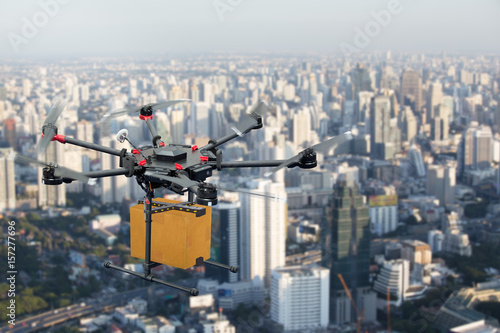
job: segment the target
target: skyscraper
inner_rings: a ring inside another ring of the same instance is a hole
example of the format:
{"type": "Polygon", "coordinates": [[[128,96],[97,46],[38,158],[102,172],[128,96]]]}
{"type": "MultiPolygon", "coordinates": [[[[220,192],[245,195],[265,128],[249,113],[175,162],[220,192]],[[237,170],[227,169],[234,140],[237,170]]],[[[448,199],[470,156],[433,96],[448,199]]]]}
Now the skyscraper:
{"type": "Polygon", "coordinates": [[[409,106],[405,106],[403,110],[398,114],[398,124],[401,131],[401,139],[404,143],[406,141],[410,142],[414,139],[417,134],[417,120],[414,115],[414,114],[409,106]]]}
{"type": "Polygon", "coordinates": [[[371,142],[370,147],[371,157],[374,159],[381,159],[383,160],[393,158],[394,148],[393,144],[390,140],[391,136],[391,122],[390,124],[391,105],[390,96],[381,95],[372,99],[370,113],[370,136],[371,142]]]}
{"type": "Polygon", "coordinates": [[[405,70],[401,77],[401,101],[403,105],[411,106],[415,113],[419,113],[422,108],[422,79],[419,73],[413,70],[405,70]]]}
{"type": "Polygon", "coordinates": [[[240,275],[242,279],[247,280],[258,278],[263,282],[267,289],[270,285],[271,270],[278,267],[285,265],[285,230],[287,205],[285,200],[286,194],[283,183],[274,183],[269,180],[256,180],[256,188],[248,191],[253,193],[270,195],[283,199],[273,199],[255,195],[240,193],[241,212],[240,245],[240,275]]]}
{"type": "MultiPolygon", "coordinates": [[[[212,212],[211,252],[211,260],[233,266],[239,266],[239,251],[238,246],[239,242],[240,207],[240,203],[236,201],[231,201],[221,198],[216,206],[213,207],[212,212]]],[[[216,278],[220,283],[227,282],[234,282],[238,281],[238,274],[232,273],[226,270],[222,270],[219,268],[208,265],[206,268],[206,276],[216,278]]]]}
{"type": "Polygon", "coordinates": [[[329,270],[320,267],[292,266],[288,267],[278,268],[272,271],[271,289],[270,293],[271,299],[271,316],[272,320],[283,325],[284,331],[291,331],[291,330],[304,332],[308,330],[315,330],[328,327],[329,318],[329,283],[330,277],[329,270]]]}
{"type": "Polygon", "coordinates": [[[16,208],[15,180],[14,154],[12,148],[7,148],[5,149],[0,149],[0,170],[3,170],[0,174],[0,213],[7,209],[12,210],[16,208]]]}
{"type": "Polygon", "coordinates": [[[3,128],[4,137],[11,147],[15,149],[17,144],[16,141],[17,140],[16,133],[16,123],[15,119],[11,118],[9,118],[4,120],[4,130],[3,128]]]}
{"type": "Polygon", "coordinates": [[[369,208],[364,204],[363,197],[359,192],[358,186],[351,181],[340,180],[336,184],[331,202],[325,211],[322,242],[323,256],[323,265],[331,270],[330,296],[330,319],[335,323],[355,322],[356,314],[337,274],[341,274],[354,298],[359,311],[365,310],[365,318],[375,319],[375,312],[371,307],[375,307],[375,296],[371,294],[369,281],[370,249],[369,208]]]}
{"type": "Polygon", "coordinates": [[[449,205],[454,203],[456,176],[456,163],[451,162],[447,165],[431,165],[428,167],[427,188],[427,193],[430,195],[434,195],[440,201],[440,205],[444,206],[449,205]]]}
{"type": "Polygon", "coordinates": [[[427,97],[427,113],[426,117],[427,123],[432,123],[433,120],[436,114],[436,108],[443,103],[443,88],[441,83],[435,82],[430,85],[427,97]]]}
{"type": "Polygon", "coordinates": [[[362,64],[358,63],[356,67],[352,70],[351,75],[351,80],[353,84],[354,88],[354,92],[353,96],[357,96],[359,92],[364,91],[373,91],[372,85],[372,81],[368,69],[362,64]]]}
{"type": "Polygon", "coordinates": [[[459,176],[462,176],[465,170],[474,169],[480,169],[489,168],[491,164],[493,152],[492,151],[492,135],[491,128],[487,126],[478,126],[477,122],[471,122],[470,126],[463,132],[461,141],[457,150],[458,160],[458,172],[459,176]]]}

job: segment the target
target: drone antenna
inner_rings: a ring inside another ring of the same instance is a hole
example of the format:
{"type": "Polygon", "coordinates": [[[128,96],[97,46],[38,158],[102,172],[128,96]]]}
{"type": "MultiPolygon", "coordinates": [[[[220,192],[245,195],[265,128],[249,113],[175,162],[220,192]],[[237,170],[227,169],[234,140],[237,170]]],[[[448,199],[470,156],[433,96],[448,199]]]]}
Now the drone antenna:
{"type": "Polygon", "coordinates": [[[128,139],[128,130],[126,129],[122,129],[117,133],[116,138],[120,143],[124,143],[122,142],[126,141],[136,150],[141,154],[144,159],[147,159],[145,155],[128,139]]]}

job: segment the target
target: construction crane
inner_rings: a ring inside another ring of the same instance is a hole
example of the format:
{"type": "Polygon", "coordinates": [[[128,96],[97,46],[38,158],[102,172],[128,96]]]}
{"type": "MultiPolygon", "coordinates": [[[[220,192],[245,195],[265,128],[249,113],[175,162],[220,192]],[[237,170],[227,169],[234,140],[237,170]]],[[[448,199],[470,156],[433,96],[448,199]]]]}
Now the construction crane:
{"type": "Polygon", "coordinates": [[[358,318],[357,323],[357,333],[360,333],[361,329],[361,324],[363,320],[364,312],[364,308],[362,313],[360,313],[352,296],[341,274],[339,272],[338,276],[343,286],[343,287],[347,294],[356,312],[358,318]]]}

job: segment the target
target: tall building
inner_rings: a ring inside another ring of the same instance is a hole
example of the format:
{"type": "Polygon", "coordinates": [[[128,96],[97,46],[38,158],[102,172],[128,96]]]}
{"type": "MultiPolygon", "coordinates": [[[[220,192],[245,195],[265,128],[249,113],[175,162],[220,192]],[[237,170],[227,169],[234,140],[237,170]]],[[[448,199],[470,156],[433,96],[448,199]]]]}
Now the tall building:
{"type": "Polygon", "coordinates": [[[240,193],[240,201],[241,205],[240,216],[240,277],[244,280],[260,279],[268,289],[270,285],[271,270],[285,265],[285,248],[287,208],[286,200],[280,199],[272,199],[260,196],[261,194],[271,195],[278,198],[286,198],[286,194],[283,183],[274,183],[269,180],[263,180],[259,179],[256,182],[257,187],[248,191],[258,195],[253,195],[240,193]]]}
{"type": "MultiPolygon", "coordinates": [[[[239,252],[238,246],[239,242],[240,207],[240,203],[236,201],[231,202],[220,197],[218,204],[212,208],[211,256],[211,260],[231,266],[239,266],[239,252]]],[[[230,282],[234,282],[238,281],[238,274],[232,273],[226,270],[208,265],[206,268],[206,277],[211,277],[217,279],[219,283],[230,282]]]]}
{"type": "Polygon", "coordinates": [[[461,177],[464,171],[472,169],[472,170],[489,168],[491,164],[493,155],[492,148],[492,135],[491,128],[487,126],[479,126],[476,121],[471,123],[467,130],[462,134],[462,138],[457,151],[458,159],[458,172],[461,177]]]}
{"type": "Polygon", "coordinates": [[[370,73],[366,67],[362,64],[358,63],[351,73],[351,82],[353,83],[354,89],[353,96],[357,96],[359,92],[364,91],[373,91],[372,82],[370,75],[370,73]]]}
{"type": "Polygon", "coordinates": [[[387,295],[388,288],[391,295],[395,295],[398,299],[394,301],[395,306],[400,306],[404,300],[406,291],[408,290],[410,283],[410,268],[409,261],[404,259],[396,259],[398,260],[385,261],[374,283],[374,290],[384,295],[387,295]]]}
{"type": "Polygon", "coordinates": [[[420,148],[419,149],[416,145],[412,145],[409,150],[408,152],[408,156],[416,174],[419,177],[424,177],[426,174],[425,166],[420,148]]]}
{"type": "Polygon", "coordinates": [[[380,195],[378,196],[370,196],[369,206],[370,226],[371,232],[379,236],[383,235],[396,230],[398,223],[398,206],[397,195],[380,195]]]}
{"type": "Polygon", "coordinates": [[[311,138],[311,116],[310,111],[308,107],[304,107],[293,115],[293,133],[292,131],[293,138],[293,142],[297,147],[301,147],[304,144],[310,142],[311,138]]]}
{"type": "Polygon", "coordinates": [[[436,107],[442,104],[443,100],[443,88],[441,83],[435,82],[430,85],[427,98],[427,112],[426,119],[428,123],[432,123],[431,122],[434,118],[436,114],[436,107]]]}
{"type": "Polygon", "coordinates": [[[284,331],[298,331],[303,332],[311,330],[325,329],[329,323],[329,287],[330,277],[329,270],[321,267],[293,266],[289,267],[278,268],[272,271],[270,298],[271,296],[271,319],[283,326],[284,331]]]}
{"type": "Polygon", "coordinates": [[[419,73],[413,70],[405,70],[401,77],[401,101],[403,105],[410,106],[415,113],[419,113],[422,108],[422,79],[419,73]]]}
{"type": "Polygon", "coordinates": [[[15,119],[12,118],[4,119],[3,130],[5,140],[9,143],[9,146],[15,149],[17,144],[16,129],[16,123],[15,119]]]}
{"type": "MultiPolygon", "coordinates": [[[[105,177],[100,179],[101,191],[101,203],[121,203],[125,197],[130,197],[130,188],[129,178],[122,176],[116,177],[105,177]]],[[[116,156],[104,153],[100,153],[101,168],[104,170],[119,168],[119,158],[116,156]]],[[[116,140],[114,136],[101,138],[101,145],[117,149],[121,149],[122,147],[116,140]]],[[[137,186],[137,185],[134,181],[134,185],[137,186]]]]}
{"type": "Polygon", "coordinates": [[[427,179],[427,192],[429,195],[433,195],[440,201],[440,205],[443,206],[449,205],[454,203],[456,178],[456,164],[454,161],[450,161],[447,165],[429,165],[427,172],[428,172],[427,179]]]}
{"type": "Polygon", "coordinates": [[[356,322],[356,314],[339,278],[338,274],[342,275],[355,301],[359,311],[365,310],[365,316],[366,320],[375,319],[374,303],[376,297],[370,290],[369,274],[370,258],[370,245],[369,212],[357,185],[352,182],[348,182],[340,179],[336,184],[331,202],[326,208],[322,235],[322,262],[323,266],[330,269],[330,320],[337,324],[349,322],[356,322]]]}
{"type": "Polygon", "coordinates": [[[371,142],[370,147],[371,157],[374,159],[381,159],[383,160],[393,158],[394,147],[390,141],[391,132],[390,134],[391,125],[390,121],[391,107],[391,101],[389,96],[377,96],[372,99],[370,114],[370,136],[371,142]]]}
{"type": "Polygon", "coordinates": [[[401,130],[401,140],[404,142],[412,142],[417,134],[417,120],[414,114],[409,106],[405,106],[403,110],[398,114],[398,125],[401,130]]]}
{"type": "Polygon", "coordinates": [[[371,100],[374,96],[374,93],[369,91],[360,91],[357,96],[356,94],[357,99],[356,102],[355,117],[355,121],[358,122],[366,123],[369,121],[371,100]]]}
{"type": "Polygon", "coordinates": [[[5,149],[0,149],[0,170],[3,170],[0,174],[0,212],[3,212],[5,210],[12,210],[16,208],[15,178],[14,155],[14,151],[10,147],[5,149]]]}

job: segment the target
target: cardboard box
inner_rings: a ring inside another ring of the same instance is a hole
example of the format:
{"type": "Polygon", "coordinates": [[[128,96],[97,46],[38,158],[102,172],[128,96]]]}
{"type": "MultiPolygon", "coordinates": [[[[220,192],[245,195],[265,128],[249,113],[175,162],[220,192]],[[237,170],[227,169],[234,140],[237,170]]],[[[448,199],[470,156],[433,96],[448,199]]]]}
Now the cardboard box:
{"type": "MultiPolygon", "coordinates": [[[[171,210],[152,214],[151,257],[151,261],[179,268],[186,269],[195,265],[197,258],[202,257],[204,261],[210,258],[211,224],[211,207],[199,205],[191,205],[197,207],[205,208],[206,212],[203,216],[197,217],[195,213],[176,210],[171,210]]],[[[144,209],[143,203],[130,207],[130,212],[131,256],[145,260],[146,229],[144,209]]],[[[153,198],[154,203],[158,201],[168,203],[180,203],[179,201],[169,200],[161,198],[153,198]]],[[[153,205],[151,209],[156,209],[153,205]]]]}

